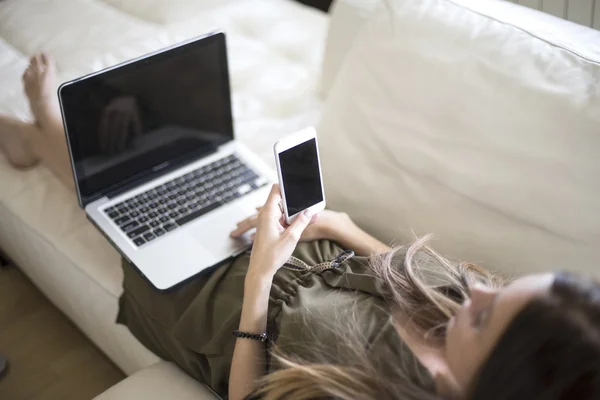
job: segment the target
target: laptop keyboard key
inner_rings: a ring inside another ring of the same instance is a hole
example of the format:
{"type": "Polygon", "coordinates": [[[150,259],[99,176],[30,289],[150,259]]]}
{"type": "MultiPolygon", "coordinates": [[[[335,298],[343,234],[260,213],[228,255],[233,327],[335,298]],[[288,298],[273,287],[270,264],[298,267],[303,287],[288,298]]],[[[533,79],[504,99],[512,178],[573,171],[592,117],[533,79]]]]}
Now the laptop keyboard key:
{"type": "Polygon", "coordinates": [[[156,228],[159,224],[159,222],[157,221],[150,221],[149,225],[154,228],[155,226],[156,228]]]}
{"type": "Polygon", "coordinates": [[[138,246],[140,246],[147,242],[142,237],[138,237],[134,239],[134,243],[138,246]]]}
{"type": "Polygon", "coordinates": [[[158,237],[159,236],[161,236],[166,233],[164,229],[160,228],[156,228],[158,229],[154,229],[153,233],[158,237]]]}
{"type": "Polygon", "coordinates": [[[197,210],[180,218],[175,220],[176,223],[181,226],[217,208],[222,205],[221,204],[217,202],[197,210]]]}
{"type": "Polygon", "coordinates": [[[169,218],[165,216],[162,216],[159,218],[160,222],[164,223],[169,221],[169,218]]]}
{"type": "Polygon", "coordinates": [[[115,224],[116,223],[120,225],[121,225],[129,221],[130,219],[130,217],[128,216],[124,216],[115,220],[115,224]]]}
{"type": "Polygon", "coordinates": [[[127,233],[127,235],[129,238],[133,238],[142,234],[150,229],[147,225],[143,225],[127,233]]]}
{"type": "Polygon", "coordinates": [[[108,216],[113,219],[114,219],[120,215],[118,212],[114,211],[109,213],[108,212],[108,216]]]}
{"type": "Polygon", "coordinates": [[[151,232],[150,232],[143,234],[143,238],[148,242],[156,238],[155,234],[151,232]]]}
{"type": "Polygon", "coordinates": [[[148,218],[146,216],[142,216],[138,218],[138,220],[140,223],[144,223],[148,221],[148,218]]]}
{"type": "Polygon", "coordinates": [[[171,223],[163,225],[163,227],[167,232],[170,231],[175,230],[173,229],[177,228],[177,225],[173,224],[174,223],[171,223]]]}
{"type": "Polygon", "coordinates": [[[155,212],[153,211],[149,213],[148,212],[148,217],[151,218],[155,218],[159,215],[155,212]]]}
{"type": "Polygon", "coordinates": [[[125,231],[128,231],[140,225],[138,221],[133,220],[121,226],[121,229],[125,231]]]}

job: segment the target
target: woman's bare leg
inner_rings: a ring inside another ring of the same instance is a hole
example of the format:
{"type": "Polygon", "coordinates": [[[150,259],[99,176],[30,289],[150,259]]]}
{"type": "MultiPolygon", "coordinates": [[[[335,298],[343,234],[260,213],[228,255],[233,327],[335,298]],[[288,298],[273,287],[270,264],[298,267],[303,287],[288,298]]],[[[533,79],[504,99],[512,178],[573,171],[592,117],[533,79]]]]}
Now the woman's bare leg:
{"type": "Polygon", "coordinates": [[[5,156],[11,165],[19,169],[25,169],[35,165],[40,160],[33,152],[29,138],[39,133],[37,127],[32,123],[27,123],[14,118],[0,115],[0,150],[5,156]]]}
{"type": "Polygon", "coordinates": [[[56,73],[55,66],[51,59],[45,54],[39,54],[31,58],[29,66],[23,75],[23,82],[35,123],[25,123],[9,117],[0,117],[0,148],[11,164],[18,168],[28,167],[40,161],[54,173],[67,187],[74,189],[74,185],[63,126],[56,94],[56,73]]]}

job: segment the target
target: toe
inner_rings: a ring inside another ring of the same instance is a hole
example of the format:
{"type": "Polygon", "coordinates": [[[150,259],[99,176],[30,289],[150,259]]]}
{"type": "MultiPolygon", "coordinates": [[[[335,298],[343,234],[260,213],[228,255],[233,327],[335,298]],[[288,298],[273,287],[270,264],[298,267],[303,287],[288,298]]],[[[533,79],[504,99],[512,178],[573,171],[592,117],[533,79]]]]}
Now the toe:
{"type": "Polygon", "coordinates": [[[51,69],[56,65],[52,56],[46,53],[41,53],[41,61],[43,65],[44,65],[46,69],[51,69]]]}
{"type": "Polygon", "coordinates": [[[33,69],[36,68],[39,62],[38,55],[37,53],[30,58],[30,62],[29,67],[33,69]]]}
{"type": "Polygon", "coordinates": [[[32,68],[35,73],[37,73],[41,72],[45,69],[45,65],[42,60],[42,55],[43,54],[39,53],[34,56],[34,61],[32,65],[34,67],[32,68]]]}
{"type": "Polygon", "coordinates": [[[31,79],[32,69],[31,67],[28,67],[24,72],[22,76],[22,81],[26,83],[27,82],[31,79]]]}

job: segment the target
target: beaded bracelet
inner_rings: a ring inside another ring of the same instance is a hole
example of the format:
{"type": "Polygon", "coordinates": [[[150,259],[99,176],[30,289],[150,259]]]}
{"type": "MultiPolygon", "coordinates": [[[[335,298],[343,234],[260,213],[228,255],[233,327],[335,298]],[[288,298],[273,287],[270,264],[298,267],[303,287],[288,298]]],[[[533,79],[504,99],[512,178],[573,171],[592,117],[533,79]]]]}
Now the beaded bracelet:
{"type": "Polygon", "coordinates": [[[256,334],[245,332],[240,331],[236,329],[236,330],[233,331],[233,335],[238,338],[250,339],[260,341],[264,343],[268,341],[269,340],[268,333],[266,332],[260,334],[256,334]]]}

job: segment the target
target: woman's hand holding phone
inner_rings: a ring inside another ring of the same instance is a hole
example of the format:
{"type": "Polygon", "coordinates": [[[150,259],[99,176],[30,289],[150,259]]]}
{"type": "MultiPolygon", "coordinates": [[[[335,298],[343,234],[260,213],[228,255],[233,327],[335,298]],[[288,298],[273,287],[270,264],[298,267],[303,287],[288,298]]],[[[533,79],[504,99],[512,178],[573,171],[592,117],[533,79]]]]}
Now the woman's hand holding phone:
{"type": "Polygon", "coordinates": [[[289,226],[282,224],[283,213],[279,205],[281,198],[279,185],[273,185],[267,201],[256,216],[252,217],[252,222],[243,221],[231,235],[233,237],[239,236],[256,225],[257,230],[251,254],[247,278],[253,281],[261,281],[272,278],[279,268],[288,260],[305,230],[311,222],[310,216],[302,212],[289,226]],[[249,228],[239,228],[243,224],[249,228]]]}
{"type": "MultiPolygon", "coordinates": [[[[323,239],[338,240],[338,231],[348,227],[352,222],[347,214],[328,210],[324,210],[312,217],[309,226],[303,232],[299,241],[302,242],[307,242],[315,240],[323,239]]],[[[257,227],[258,221],[258,213],[243,220],[238,223],[236,229],[231,232],[231,237],[236,238],[240,237],[249,231],[257,227]]],[[[283,217],[279,223],[284,227],[288,226],[283,217]]],[[[261,211],[263,207],[259,207],[256,211],[261,211]]]]}

